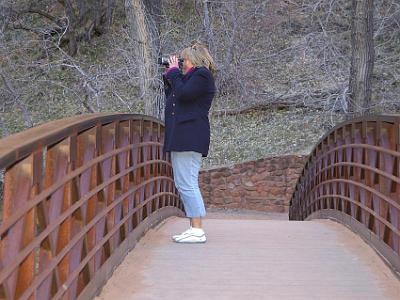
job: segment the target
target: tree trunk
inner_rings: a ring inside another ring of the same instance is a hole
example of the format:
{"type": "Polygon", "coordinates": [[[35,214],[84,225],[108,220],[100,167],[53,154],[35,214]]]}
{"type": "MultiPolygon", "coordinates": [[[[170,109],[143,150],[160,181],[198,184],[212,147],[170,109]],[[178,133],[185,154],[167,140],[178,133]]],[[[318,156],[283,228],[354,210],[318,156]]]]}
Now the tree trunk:
{"type": "MultiPolygon", "coordinates": [[[[150,25],[149,27],[152,40],[151,47],[152,45],[153,64],[161,54],[161,43],[160,38],[162,30],[161,25],[163,21],[163,2],[158,0],[144,0],[144,6],[148,13],[148,20],[150,25]]],[[[160,119],[164,119],[165,100],[164,89],[162,82],[159,77],[159,66],[154,64],[154,75],[156,79],[152,81],[152,90],[154,97],[153,104],[154,116],[160,119]]]]}
{"type": "Polygon", "coordinates": [[[111,28],[113,18],[113,14],[115,7],[115,0],[108,0],[107,4],[106,19],[106,26],[107,30],[111,28]]]}
{"type": "Polygon", "coordinates": [[[352,24],[351,37],[352,51],[350,77],[349,84],[350,94],[350,98],[348,102],[349,112],[354,115],[363,115],[370,112],[371,100],[371,84],[374,62],[373,22],[374,0],[352,0],[352,24]]]}
{"type": "Polygon", "coordinates": [[[68,45],[68,55],[73,56],[78,52],[78,44],[81,39],[90,40],[94,33],[101,34],[106,32],[112,26],[112,20],[115,4],[115,0],[58,0],[65,8],[65,12],[68,19],[67,39],[68,45]]]}
{"type": "Polygon", "coordinates": [[[125,8],[127,12],[127,19],[132,40],[135,44],[136,54],[136,60],[139,70],[139,82],[141,97],[144,101],[145,105],[145,114],[160,117],[161,113],[158,108],[160,100],[162,97],[160,86],[160,80],[157,80],[158,74],[157,75],[156,52],[156,47],[153,46],[152,41],[153,41],[147,15],[146,14],[144,3],[140,0],[125,0],[125,8]]]}
{"type": "Polygon", "coordinates": [[[78,50],[76,31],[77,31],[76,24],[77,23],[76,18],[76,14],[75,14],[73,6],[70,0],[64,0],[66,15],[68,19],[68,28],[67,32],[68,44],[68,54],[71,56],[75,56],[78,50]]]}
{"type": "Polygon", "coordinates": [[[207,39],[208,47],[211,53],[214,53],[214,37],[213,30],[210,18],[209,7],[209,0],[203,0],[203,13],[204,15],[203,24],[207,39]]]}

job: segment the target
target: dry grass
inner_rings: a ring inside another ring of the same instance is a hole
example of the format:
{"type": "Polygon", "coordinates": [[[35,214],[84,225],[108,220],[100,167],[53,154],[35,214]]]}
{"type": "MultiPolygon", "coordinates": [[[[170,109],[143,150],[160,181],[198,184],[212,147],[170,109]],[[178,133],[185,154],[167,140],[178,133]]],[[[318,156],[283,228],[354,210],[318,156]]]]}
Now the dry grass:
{"type": "Polygon", "coordinates": [[[243,161],[252,160],[274,155],[295,154],[309,154],[319,140],[330,128],[339,123],[344,119],[344,115],[337,113],[330,113],[306,109],[291,109],[293,110],[271,111],[255,112],[242,115],[218,117],[214,117],[210,118],[211,126],[211,142],[209,155],[203,162],[204,167],[235,163],[243,161]]]}

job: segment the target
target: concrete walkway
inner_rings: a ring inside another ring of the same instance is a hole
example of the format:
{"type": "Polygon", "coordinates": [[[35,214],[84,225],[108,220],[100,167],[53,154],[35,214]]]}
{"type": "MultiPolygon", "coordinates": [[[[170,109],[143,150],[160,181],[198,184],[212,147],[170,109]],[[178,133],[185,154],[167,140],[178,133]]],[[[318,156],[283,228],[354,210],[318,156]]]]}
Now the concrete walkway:
{"type": "Polygon", "coordinates": [[[206,244],[176,244],[171,241],[171,235],[187,229],[188,223],[187,219],[174,217],[168,219],[147,233],[127,256],[103,289],[97,300],[172,299],[202,299],[206,300],[219,299],[336,299],[400,299],[400,282],[372,249],[357,236],[340,224],[327,220],[300,222],[286,221],[287,217],[280,216],[251,218],[238,214],[209,213],[203,224],[208,240],[206,244]]]}

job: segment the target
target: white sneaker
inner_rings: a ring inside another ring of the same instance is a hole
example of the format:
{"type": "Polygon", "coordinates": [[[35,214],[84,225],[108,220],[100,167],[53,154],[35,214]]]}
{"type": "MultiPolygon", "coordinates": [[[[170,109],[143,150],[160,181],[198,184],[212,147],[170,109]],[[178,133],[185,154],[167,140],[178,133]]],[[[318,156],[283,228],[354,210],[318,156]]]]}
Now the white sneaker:
{"type": "Polygon", "coordinates": [[[193,228],[193,227],[188,230],[174,239],[174,242],[179,243],[204,243],[206,242],[206,238],[205,233],[202,228],[193,228]]]}
{"type": "Polygon", "coordinates": [[[192,226],[190,226],[190,228],[180,234],[174,235],[173,234],[172,238],[174,241],[175,239],[180,237],[183,236],[190,234],[192,229],[192,226]]]}

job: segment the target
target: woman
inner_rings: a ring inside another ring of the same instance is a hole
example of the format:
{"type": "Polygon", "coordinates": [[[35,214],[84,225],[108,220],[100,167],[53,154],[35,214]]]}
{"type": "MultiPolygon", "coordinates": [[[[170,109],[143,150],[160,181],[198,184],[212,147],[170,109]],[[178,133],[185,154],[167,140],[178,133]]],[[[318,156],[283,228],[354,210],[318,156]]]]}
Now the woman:
{"type": "Polygon", "coordinates": [[[181,197],[187,217],[190,218],[190,228],[182,233],[171,237],[176,243],[204,243],[207,239],[200,219],[206,215],[203,199],[201,195],[198,183],[198,176],[201,165],[201,159],[208,155],[210,139],[210,128],[208,114],[216,90],[213,75],[215,71],[215,64],[206,47],[200,43],[196,43],[181,52],[180,58],[183,59],[182,73],[179,68],[178,56],[170,56],[169,61],[169,67],[163,75],[166,95],[165,120],[165,129],[164,152],[170,152],[175,184],[181,197]]]}

